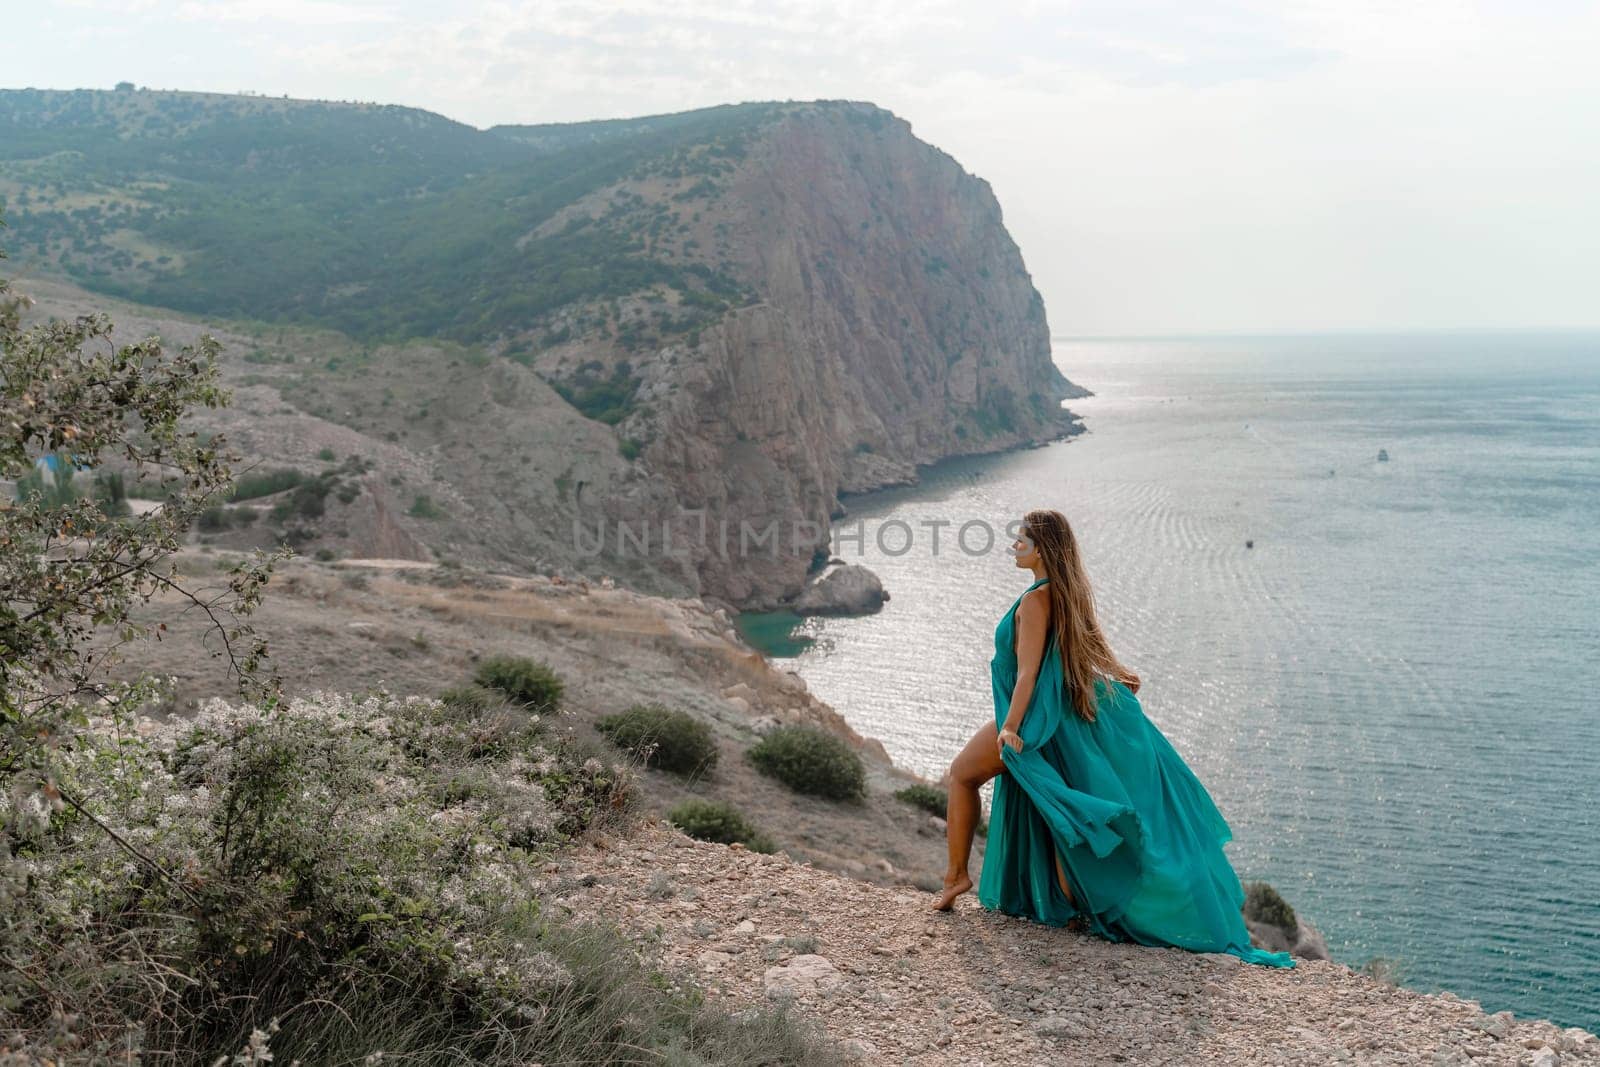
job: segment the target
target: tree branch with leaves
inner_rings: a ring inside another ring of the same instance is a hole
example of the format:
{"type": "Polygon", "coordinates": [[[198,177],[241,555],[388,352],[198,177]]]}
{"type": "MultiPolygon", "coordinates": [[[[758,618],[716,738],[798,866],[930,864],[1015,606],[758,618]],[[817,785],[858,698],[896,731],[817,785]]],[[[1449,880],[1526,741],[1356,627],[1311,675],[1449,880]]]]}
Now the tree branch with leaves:
{"type": "Polygon", "coordinates": [[[53,753],[97,715],[136,705],[149,691],[149,682],[119,680],[115,667],[133,645],[165,629],[136,621],[136,609],[158,597],[176,597],[205,617],[207,645],[235,676],[242,693],[254,699],[275,699],[279,682],[266,667],[267,644],[247,622],[284,550],[253,553],[234,565],[221,587],[205,588],[181,572],[175,559],[193,522],[231,488],[237,456],[226,451],[223,437],[203,435],[189,424],[196,410],[226,406],[231,395],[218,384],[218,343],[208,335],[174,353],[156,337],[118,346],[109,317],[98,314],[22,327],[27,303],[0,278],[0,478],[19,483],[18,499],[0,502],[0,783],[10,801],[0,806],[0,846],[18,830],[18,820],[44,818],[62,802],[52,771],[53,753]],[[104,469],[109,463],[131,478],[159,481],[167,493],[160,505],[141,514],[124,514],[101,494],[71,492],[76,471],[104,469]],[[39,492],[39,460],[54,456],[50,478],[59,492],[39,492]]]}

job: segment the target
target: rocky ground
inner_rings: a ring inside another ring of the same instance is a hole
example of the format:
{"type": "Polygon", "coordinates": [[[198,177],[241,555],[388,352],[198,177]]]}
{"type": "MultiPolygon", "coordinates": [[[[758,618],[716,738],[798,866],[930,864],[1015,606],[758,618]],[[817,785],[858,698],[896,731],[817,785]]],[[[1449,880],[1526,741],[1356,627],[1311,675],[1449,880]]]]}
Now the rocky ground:
{"type": "Polygon", "coordinates": [[[905,887],[874,886],[777,857],[694,841],[662,823],[647,822],[626,837],[589,842],[549,867],[554,900],[574,914],[616,921],[669,968],[686,968],[714,995],[740,1005],[787,998],[866,1064],[990,1065],[1217,1064],[1571,1065],[1600,1063],[1600,1040],[1585,1031],[1499,1013],[1486,1016],[1475,1001],[1404,990],[1327,961],[1299,960],[1292,971],[1246,965],[1231,956],[1114,943],[989,912],[968,896],[948,915],[929,911],[930,895],[905,887]]]}

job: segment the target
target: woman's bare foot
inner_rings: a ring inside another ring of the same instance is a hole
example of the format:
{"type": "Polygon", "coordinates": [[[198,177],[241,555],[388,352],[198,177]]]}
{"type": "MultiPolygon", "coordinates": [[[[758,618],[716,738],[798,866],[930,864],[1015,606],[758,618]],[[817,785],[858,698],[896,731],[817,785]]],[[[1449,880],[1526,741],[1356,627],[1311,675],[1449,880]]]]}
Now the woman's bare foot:
{"type": "Polygon", "coordinates": [[[961,895],[971,890],[973,884],[969,875],[963,874],[953,880],[943,879],[944,890],[932,906],[933,910],[940,911],[948,911],[952,909],[954,901],[961,895]]]}

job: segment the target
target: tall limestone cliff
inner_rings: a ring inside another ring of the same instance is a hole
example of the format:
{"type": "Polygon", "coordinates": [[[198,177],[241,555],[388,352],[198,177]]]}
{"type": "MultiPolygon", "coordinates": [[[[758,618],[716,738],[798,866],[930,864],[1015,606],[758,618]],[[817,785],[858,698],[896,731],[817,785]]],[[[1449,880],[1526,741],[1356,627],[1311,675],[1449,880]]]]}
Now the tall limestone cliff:
{"type": "MultiPolygon", "coordinates": [[[[1059,400],[1081,394],[1052,364],[1044,308],[989,185],[913,134],[908,123],[868,104],[840,103],[785,107],[759,126],[736,166],[712,183],[690,171],[677,177],[650,172],[595,192],[551,219],[549,229],[606,223],[645,227],[662,202],[683,203],[692,223],[663,242],[679,260],[718,266],[757,297],[630,368],[638,375],[639,407],[618,424],[622,433],[644,442],[642,461],[672,486],[674,505],[706,516],[673,522],[679,545],[692,545],[702,590],[744,605],[770,605],[794,596],[813,558],[807,530],[825,540],[828,519],[839,511],[839,494],[914,481],[917,466],[956,454],[989,451],[1060,437],[1076,427],[1059,400]],[[777,558],[760,535],[778,528],[777,558]]],[[[542,353],[535,365],[556,381],[594,360],[610,368],[626,356],[606,337],[587,336],[542,353]]],[[[642,303],[621,313],[645,314],[642,303]]],[[[631,513],[613,506],[613,520],[631,513]]]]}
{"type": "Polygon", "coordinates": [[[844,494],[914,480],[919,463],[1055,439],[1078,429],[1060,401],[1081,393],[1052,365],[1045,311],[990,188],[885,110],[857,101],[745,104],[637,119],[479,130],[408,108],[167,92],[46,92],[0,91],[0,183],[13,255],[29,272],[193,316],[238,332],[232,372],[254,401],[222,424],[263,463],[311,467],[320,451],[362,456],[374,466],[325,516],[282,532],[339,555],[376,554],[381,544],[524,569],[609,574],[649,592],[713,596],[743,607],[773,607],[798,595],[844,494]]]}

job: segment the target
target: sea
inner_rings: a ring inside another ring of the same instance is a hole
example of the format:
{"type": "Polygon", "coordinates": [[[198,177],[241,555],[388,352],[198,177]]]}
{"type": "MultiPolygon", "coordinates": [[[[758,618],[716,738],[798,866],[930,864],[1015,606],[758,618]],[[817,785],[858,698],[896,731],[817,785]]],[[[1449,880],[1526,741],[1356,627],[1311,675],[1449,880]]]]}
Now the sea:
{"type": "Polygon", "coordinates": [[[891,595],[882,612],[860,618],[749,619],[766,645],[860,731],[881,740],[897,763],[934,778],[993,711],[988,673],[995,623],[1033,578],[1013,565],[1008,527],[1034,506],[1067,514],[1082,546],[1102,625],[1121,659],[1142,677],[1141,705],[1205,783],[1235,832],[1226,852],[1243,880],[1266,880],[1323,933],[1335,960],[1384,972],[1418,991],[1449,990],[1497,1009],[1600,1031],[1600,333],[1438,332],[1434,333],[1056,340],[1052,355],[1064,373],[1095,395],[1067,402],[1087,431],[1040,448],[948,461],[923,470],[920,485],[849,497],[833,531],[839,556],[874,569],[891,595]]]}

